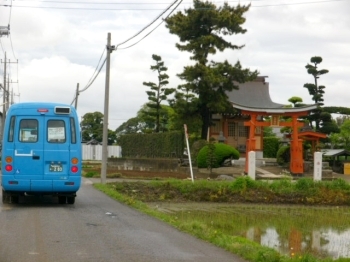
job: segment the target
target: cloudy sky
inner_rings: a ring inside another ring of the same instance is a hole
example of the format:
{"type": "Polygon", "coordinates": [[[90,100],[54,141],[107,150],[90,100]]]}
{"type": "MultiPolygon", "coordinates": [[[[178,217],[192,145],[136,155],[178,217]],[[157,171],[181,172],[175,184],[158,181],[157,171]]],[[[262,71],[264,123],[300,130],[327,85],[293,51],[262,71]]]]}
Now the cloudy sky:
{"type": "MultiPolygon", "coordinates": [[[[82,91],[78,100],[78,110],[81,116],[89,112],[104,112],[105,82],[105,66],[92,85],[86,88],[98,65],[106,45],[108,32],[111,33],[112,45],[118,45],[136,34],[153,20],[174,1],[170,0],[101,0],[49,1],[27,0],[0,0],[0,26],[11,26],[11,37],[2,36],[0,54],[0,82],[3,82],[4,55],[6,51],[8,61],[17,63],[11,63],[8,69],[15,102],[38,101],[48,101],[72,104],[78,82],[82,91]]],[[[279,103],[286,103],[291,96],[300,96],[305,103],[313,103],[304,84],[313,82],[312,77],[307,74],[305,67],[312,56],[320,56],[324,59],[319,68],[328,69],[329,73],[320,77],[319,84],[326,86],[324,98],[326,106],[339,106],[350,107],[350,0],[242,0],[240,1],[226,1],[231,5],[251,3],[251,7],[245,16],[247,20],[244,27],[248,30],[246,34],[226,37],[234,44],[245,45],[244,49],[219,53],[212,58],[218,61],[229,60],[233,65],[238,59],[244,67],[259,71],[261,75],[268,76],[272,100],[279,103]]],[[[183,67],[192,63],[189,59],[189,54],[177,50],[175,43],[179,41],[177,36],[170,34],[164,23],[133,47],[122,49],[137,42],[157,26],[161,21],[157,21],[137,37],[123,45],[111,55],[109,114],[109,129],[115,130],[122,123],[135,116],[142,105],[147,102],[146,87],[141,84],[145,81],[157,82],[157,75],[149,69],[153,63],[152,54],[160,55],[168,68],[170,87],[175,87],[181,83],[176,74],[182,72],[183,67]]],[[[192,0],[183,0],[177,10],[181,11],[192,6],[192,0]]],[[[225,1],[211,1],[218,6],[222,5],[225,1]]]]}

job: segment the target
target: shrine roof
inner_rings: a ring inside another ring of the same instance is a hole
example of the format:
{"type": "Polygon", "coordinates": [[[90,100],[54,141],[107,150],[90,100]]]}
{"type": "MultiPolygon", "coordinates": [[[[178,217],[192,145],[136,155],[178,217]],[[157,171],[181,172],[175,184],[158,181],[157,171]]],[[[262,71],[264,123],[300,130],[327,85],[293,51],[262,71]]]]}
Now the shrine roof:
{"type": "Polygon", "coordinates": [[[345,149],[322,149],[321,151],[325,157],[326,156],[332,157],[339,156],[350,156],[350,152],[345,149]]]}
{"type": "Polygon", "coordinates": [[[265,81],[265,77],[258,77],[256,80],[242,84],[234,83],[239,86],[239,89],[227,93],[229,100],[231,103],[249,107],[264,108],[281,108],[285,106],[285,105],[273,102],[271,99],[269,91],[269,83],[265,81]]]}
{"type": "Polygon", "coordinates": [[[234,90],[230,92],[227,92],[228,98],[234,108],[254,112],[278,113],[293,113],[309,111],[317,108],[317,105],[309,105],[298,107],[286,107],[286,104],[282,104],[273,102],[270,96],[269,89],[269,83],[265,81],[266,76],[258,76],[256,80],[249,82],[241,84],[234,83],[239,86],[239,90],[234,90]]]}

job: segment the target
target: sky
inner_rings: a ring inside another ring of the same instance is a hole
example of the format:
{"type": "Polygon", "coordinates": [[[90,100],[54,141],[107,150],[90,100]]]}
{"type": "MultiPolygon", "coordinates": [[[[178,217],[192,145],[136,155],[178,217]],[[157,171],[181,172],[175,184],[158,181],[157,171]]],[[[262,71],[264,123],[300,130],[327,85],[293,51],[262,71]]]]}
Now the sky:
{"type": "MultiPolygon", "coordinates": [[[[157,82],[157,73],[149,69],[154,63],[152,53],[160,56],[168,68],[169,82],[168,87],[176,87],[182,83],[176,75],[182,72],[184,66],[193,65],[189,53],[179,51],[175,45],[180,39],[175,35],[171,35],[162,20],[158,20],[133,39],[124,44],[119,45],[138,33],[158,17],[175,0],[76,0],[72,1],[0,0],[0,26],[10,25],[10,36],[0,36],[0,83],[3,83],[5,51],[8,64],[7,71],[13,92],[13,103],[45,101],[72,104],[78,83],[80,92],[77,108],[80,115],[96,112],[104,113],[106,77],[106,66],[97,74],[106,55],[107,34],[111,33],[111,44],[119,47],[111,53],[110,70],[108,128],[114,130],[129,119],[135,116],[140,109],[148,100],[146,92],[150,89],[141,83],[146,82],[157,82]],[[91,78],[97,75],[95,81],[88,87],[91,78]]],[[[307,73],[305,67],[312,56],[320,56],[324,61],[319,65],[319,69],[328,69],[330,73],[320,76],[319,85],[326,86],[324,97],[325,106],[337,106],[350,107],[350,0],[256,0],[246,1],[211,1],[219,7],[225,2],[234,6],[251,4],[249,11],[243,16],[247,19],[243,27],[248,30],[245,34],[225,36],[227,40],[236,45],[245,45],[241,50],[227,50],[216,54],[210,58],[220,63],[225,60],[234,65],[239,60],[243,67],[258,70],[260,75],[266,76],[270,86],[270,96],[274,102],[285,104],[293,96],[301,97],[304,103],[313,103],[307,89],[302,86],[306,83],[313,83],[313,77],[307,73]]],[[[182,11],[193,6],[192,0],[184,0],[174,12],[182,11]]],[[[159,17],[164,19],[169,12],[159,17]]]]}

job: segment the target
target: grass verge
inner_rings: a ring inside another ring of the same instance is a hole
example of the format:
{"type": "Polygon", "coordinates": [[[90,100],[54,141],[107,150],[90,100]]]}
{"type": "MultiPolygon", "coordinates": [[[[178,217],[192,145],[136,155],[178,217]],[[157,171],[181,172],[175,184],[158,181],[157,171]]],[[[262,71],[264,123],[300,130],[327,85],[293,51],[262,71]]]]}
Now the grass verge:
{"type": "Polygon", "coordinates": [[[335,260],[330,258],[322,259],[318,259],[308,254],[301,256],[291,258],[280,254],[275,250],[267,247],[262,246],[257,243],[246,239],[242,237],[225,234],[215,227],[211,227],[199,220],[194,220],[190,222],[183,223],[175,217],[158,211],[151,208],[136,197],[119,193],[115,184],[94,184],[94,187],[115,199],[128,205],[144,213],[159,219],[173,226],[182,231],[186,232],[199,238],[212,243],[231,252],[240,256],[248,261],[255,262],[294,262],[298,261],[303,262],[314,262],[318,261],[323,262],[329,262],[334,261],[341,262],[350,261],[350,259],[345,259],[343,258],[335,260]]]}

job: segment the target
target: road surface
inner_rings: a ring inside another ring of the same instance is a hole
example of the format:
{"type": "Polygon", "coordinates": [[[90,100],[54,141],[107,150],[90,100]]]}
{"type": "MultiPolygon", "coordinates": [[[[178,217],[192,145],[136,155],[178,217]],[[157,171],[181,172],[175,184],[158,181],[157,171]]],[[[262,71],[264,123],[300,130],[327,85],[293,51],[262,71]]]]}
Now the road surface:
{"type": "Polygon", "coordinates": [[[47,197],[21,197],[18,204],[0,204],[0,262],[43,262],[116,261],[140,261],[144,262],[151,261],[193,261],[208,262],[217,261],[242,262],[245,261],[232,254],[203,241],[181,232],[165,223],[141,213],[112,199],[94,188],[90,180],[83,178],[81,189],[78,191],[75,205],[58,205],[57,198],[47,197]]]}

